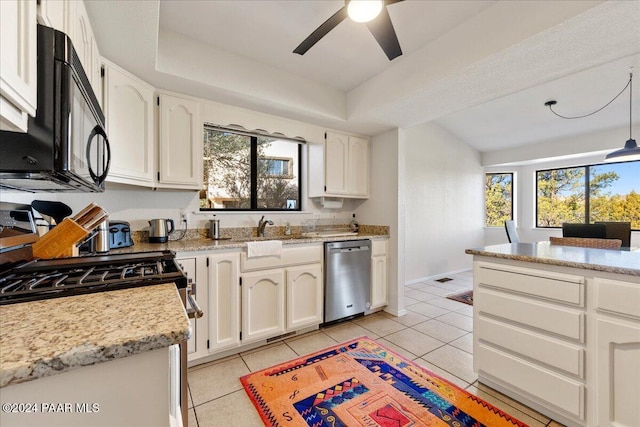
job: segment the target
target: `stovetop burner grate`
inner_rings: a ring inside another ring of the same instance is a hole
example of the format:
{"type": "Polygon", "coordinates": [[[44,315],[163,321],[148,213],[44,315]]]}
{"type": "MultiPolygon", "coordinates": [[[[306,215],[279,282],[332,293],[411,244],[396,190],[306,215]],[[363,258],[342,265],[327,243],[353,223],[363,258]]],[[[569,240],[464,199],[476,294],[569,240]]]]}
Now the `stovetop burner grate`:
{"type": "Polygon", "coordinates": [[[174,282],[179,288],[186,287],[187,280],[181,268],[175,260],[175,255],[171,250],[131,254],[90,256],[83,257],[33,261],[14,268],[0,275],[0,305],[81,294],[174,282]]]}

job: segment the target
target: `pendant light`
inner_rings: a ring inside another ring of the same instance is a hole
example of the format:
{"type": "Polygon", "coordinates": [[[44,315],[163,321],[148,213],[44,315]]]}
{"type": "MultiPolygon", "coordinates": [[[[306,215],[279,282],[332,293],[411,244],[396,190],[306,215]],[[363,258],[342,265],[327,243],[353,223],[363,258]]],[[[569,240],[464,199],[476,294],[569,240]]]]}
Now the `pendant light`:
{"type": "Polygon", "coordinates": [[[592,112],[584,115],[576,116],[566,116],[559,114],[552,107],[558,103],[554,100],[547,101],[544,105],[548,107],[553,114],[564,119],[578,119],[590,116],[597,113],[605,108],[609,105],[616,99],[629,87],[629,138],[622,149],[610,153],[605,157],[605,161],[627,161],[640,160],[640,148],[632,137],[632,87],[633,69],[631,67],[629,80],[627,84],[613,99],[603,106],[592,112]]]}
{"type": "Polygon", "coordinates": [[[632,138],[632,79],[633,73],[630,71],[629,90],[630,94],[629,107],[629,138],[626,142],[624,148],[615,151],[608,154],[604,159],[608,161],[617,160],[623,160],[627,161],[634,160],[640,160],[640,148],[637,144],[635,139],[632,138]]]}

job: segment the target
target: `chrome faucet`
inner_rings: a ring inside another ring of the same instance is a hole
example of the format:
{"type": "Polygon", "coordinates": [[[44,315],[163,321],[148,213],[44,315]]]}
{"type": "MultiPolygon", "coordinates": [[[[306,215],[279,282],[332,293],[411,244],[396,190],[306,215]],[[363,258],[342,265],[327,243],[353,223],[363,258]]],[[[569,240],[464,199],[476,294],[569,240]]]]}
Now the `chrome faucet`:
{"type": "Polygon", "coordinates": [[[259,219],[258,226],[258,237],[264,237],[265,228],[267,224],[270,225],[274,225],[273,221],[269,220],[264,220],[264,214],[260,220],[259,219]]]}

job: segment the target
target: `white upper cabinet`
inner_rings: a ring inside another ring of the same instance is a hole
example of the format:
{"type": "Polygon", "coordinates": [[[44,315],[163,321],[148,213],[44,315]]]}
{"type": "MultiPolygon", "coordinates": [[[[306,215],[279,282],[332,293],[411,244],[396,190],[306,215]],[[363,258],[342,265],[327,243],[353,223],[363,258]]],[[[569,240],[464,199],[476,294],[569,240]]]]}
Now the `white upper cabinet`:
{"type": "Polygon", "coordinates": [[[364,197],[368,197],[369,171],[369,142],[367,139],[350,136],[349,141],[348,172],[348,191],[350,195],[364,197]]]}
{"type": "Polygon", "coordinates": [[[53,28],[66,34],[70,37],[77,54],[98,101],[102,106],[102,86],[100,70],[100,59],[98,47],[86,9],[84,2],[80,0],[40,0],[38,7],[38,21],[42,24],[53,28]]]}
{"type": "Polygon", "coordinates": [[[158,182],[160,187],[192,189],[198,190],[202,189],[202,171],[203,127],[201,117],[201,104],[195,101],[184,98],[167,95],[159,95],[159,163],[158,182]]]}
{"type": "Polygon", "coordinates": [[[349,190],[349,180],[348,176],[349,160],[349,138],[347,135],[327,133],[325,144],[325,192],[329,194],[348,194],[349,190]]]}
{"type": "Polygon", "coordinates": [[[72,8],[74,1],[70,0],[40,0],[38,3],[38,22],[46,26],[51,27],[63,32],[71,37],[75,8],[72,8]]]}
{"type": "Polygon", "coordinates": [[[111,63],[104,61],[104,110],[106,118],[107,133],[111,147],[112,161],[107,181],[136,185],[147,186],[151,187],[155,185],[155,172],[154,95],[154,88],[111,63]]]}
{"type": "Polygon", "coordinates": [[[37,26],[37,9],[35,0],[1,0],[0,5],[0,15],[2,19],[2,25],[0,25],[0,70],[0,129],[5,130],[27,132],[27,116],[35,116],[37,104],[37,26]]]}
{"type": "Polygon", "coordinates": [[[337,133],[327,132],[323,146],[316,145],[309,145],[309,197],[325,197],[367,198],[369,193],[368,187],[369,183],[369,141],[364,138],[337,133]]]}

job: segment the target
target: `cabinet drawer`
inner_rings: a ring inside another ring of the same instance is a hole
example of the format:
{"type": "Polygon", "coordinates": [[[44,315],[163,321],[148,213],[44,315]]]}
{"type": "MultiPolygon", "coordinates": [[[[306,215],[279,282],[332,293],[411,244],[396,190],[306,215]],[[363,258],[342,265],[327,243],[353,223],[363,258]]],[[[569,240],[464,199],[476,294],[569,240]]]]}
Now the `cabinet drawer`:
{"type": "Polygon", "coordinates": [[[477,306],[478,313],[484,313],[560,335],[579,341],[584,343],[584,313],[563,307],[558,307],[536,301],[491,291],[481,290],[477,296],[477,306]]]}
{"type": "Polygon", "coordinates": [[[272,268],[276,268],[291,265],[310,264],[321,263],[323,258],[323,245],[315,245],[313,246],[307,246],[291,248],[283,248],[280,256],[268,256],[252,258],[247,258],[247,253],[245,249],[241,254],[241,271],[248,271],[272,268]]]}
{"type": "Polygon", "coordinates": [[[556,368],[580,378],[584,378],[584,349],[578,346],[565,343],[510,325],[480,316],[478,325],[474,330],[478,338],[511,351],[556,368]]]}
{"type": "Polygon", "coordinates": [[[476,275],[478,284],[541,297],[549,299],[568,303],[584,307],[584,277],[524,268],[486,263],[477,263],[476,275]]]}
{"type": "Polygon", "coordinates": [[[578,381],[572,380],[523,360],[487,346],[481,343],[478,347],[475,356],[478,360],[477,365],[481,374],[485,373],[505,383],[519,388],[526,393],[548,404],[552,405],[560,412],[566,412],[580,419],[584,419],[584,404],[585,398],[584,385],[578,381]]]}
{"type": "Polygon", "coordinates": [[[387,255],[388,251],[388,240],[371,240],[371,256],[382,256],[387,255]]]}
{"type": "Polygon", "coordinates": [[[640,319],[640,284],[599,278],[595,278],[596,298],[596,306],[598,309],[629,316],[640,319]]]}

